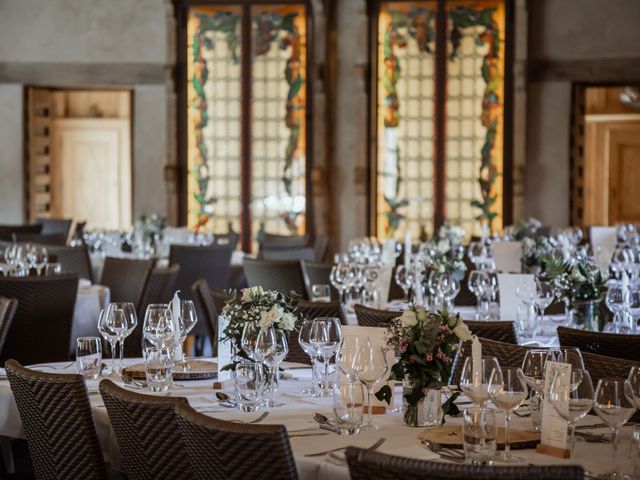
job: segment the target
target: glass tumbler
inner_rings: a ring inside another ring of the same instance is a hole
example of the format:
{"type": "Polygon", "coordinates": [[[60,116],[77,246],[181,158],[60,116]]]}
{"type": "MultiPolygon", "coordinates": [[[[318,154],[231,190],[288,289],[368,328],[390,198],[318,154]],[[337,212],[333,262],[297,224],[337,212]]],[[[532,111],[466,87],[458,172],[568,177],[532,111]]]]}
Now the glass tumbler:
{"type": "Polygon", "coordinates": [[[263,365],[255,363],[243,362],[236,365],[234,379],[235,391],[239,410],[246,412],[253,412],[259,410],[262,400],[262,394],[263,386],[261,369],[263,365]]]}
{"type": "Polygon", "coordinates": [[[313,301],[318,302],[331,302],[331,294],[330,285],[324,284],[313,284],[312,287],[312,297],[313,301]]]}
{"type": "Polygon", "coordinates": [[[172,377],[173,361],[171,349],[163,348],[157,346],[145,345],[143,352],[144,358],[146,379],[149,388],[151,392],[163,392],[168,390],[172,382],[172,377]]]}
{"type": "Polygon", "coordinates": [[[466,461],[474,465],[479,465],[493,460],[496,454],[497,446],[497,433],[495,413],[492,409],[480,408],[471,408],[465,410],[463,414],[463,442],[465,457],[466,461]]]}
{"type": "Polygon", "coordinates": [[[335,415],[337,428],[341,435],[351,435],[359,433],[363,418],[364,408],[364,390],[361,383],[341,383],[336,385],[333,391],[333,410],[335,415]]]}
{"type": "Polygon", "coordinates": [[[77,337],[76,352],[76,365],[78,372],[86,379],[97,379],[101,371],[102,357],[102,348],[101,339],[98,337],[77,337]]]}

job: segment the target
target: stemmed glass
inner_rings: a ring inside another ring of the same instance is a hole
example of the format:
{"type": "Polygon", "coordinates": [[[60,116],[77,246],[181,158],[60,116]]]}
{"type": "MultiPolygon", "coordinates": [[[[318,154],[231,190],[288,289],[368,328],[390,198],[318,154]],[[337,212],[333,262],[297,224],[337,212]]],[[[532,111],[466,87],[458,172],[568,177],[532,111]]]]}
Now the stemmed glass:
{"type": "MultiPolygon", "coordinates": [[[[527,308],[528,315],[530,319],[537,319],[537,309],[536,305],[537,293],[537,287],[535,282],[531,282],[521,278],[516,288],[516,295],[518,298],[527,308]]],[[[537,329],[537,325],[534,329],[534,336],[537,329]]],[[[532,325],[531,320],[527,324],[532,325]]]]}
{"type": "Polygon", "coordinates": [[[608,286],[607,292],[605,298],[605,304],[614,315],[613,320],[613,325],[614,331],[618,332],[622,323],[621,319],[625,312],[625,296],[623,290],[622,283],[619,281],[611,281],[608,286]]]}
{"type": "Polygon", "coordinates": [[[311,343],[310,339],[310,335],[314,320],[310,319],[305,319],[302,324],[298,336],[298,341],[303,351],[311,358],[312,374],[311,386],[303,390],[302,393],[306,393],[313,396],[316,395],[316,388],[319,383],[318,372],[318,365],[319,353],[311,343]]]}
{"type": "Polygon", "coordinates": [[[437,277],[437,287],[441,293],[442,299],[442,307],[449,311],[453,311],[453,301],[460,291],[460,285],[451,272],[439,273],[437,277]]]}
{"type": "Polygon", "coordinates": [[[611,473],[609,478],[616,479],[625,477],[617,471],[617,455],[619,440],[619,430],[633,415],[636,407],[634,401],[633,388],[629,380],[612,378],[604,378],[599,380],[595,393],[594,404],[594,409],[597,415],[611,428],[612,434],[613,457],[612,462],[614,469],[611,473]]]}
{"type": "Polygon", "coordinates": [[[349,281],[349,265],[341,262],[337,262],[332,268],[330,274],[330,281],[333,286],[339,291],[340,295],[340,300],[342,303],[346,303],[346,296],[345,294],[348,287],[349,281]]]}
{"type": "Polygon", "coordinates": [[[477,297],[476,319],[486,319],[488,311],[487,313],[488,308],[485,307],[486,298],[487,294],[486,290],[489,282],[486,272],[479,270],[474,270],[470,272],[468,280],[468,289],[477,297]]]}
{"type": "Polygon", "coordinates": [[[481,270],[484,268],[487,257],[487,249],[483,242],[476,241],[478,242],[470,242],[468,247],[467,256],[475,266],[477,270],[481,270]]]}
{"type": "Polygon", "coordinates": [[[520,462],[523,458],[512,456],[510,449],[510,422],[512,413],[523,403],[527,396],[528,392],[527,386],[524,381],[521,369],[509,367],[503,369],[493,369],[489,379],[488,394],[492,401],[498,408],[503,410],[505,415],[505,444],[504,451],[501,456],[500,460],[509,463],[520,462]]]}
{"type": "Polygon", "coordinates": [[[548,282],[536,279],[535,286],[536,284],[536,293],[535,304],[538,309],[539,319],[538,324],[541,328],[543,319],[544,312],[549,305],[553,302],[554,298],[554,293],[552,285],[548,282]]]}
{"type": "Polygon", "coordinates": [[[175,348],[179,350],[180,366],[183,372],[189,371],[190,367],[187,360],[184,348],[184,343],[187,337],[196,324],[198,320],[195,306],[192,300],[180,300],[180,313],[178,317],[179,333],[179,344],[175,348]]]}
{"type": "Polygon", "coordinates": [[[552,351],[555,356],[557,362],[569,363],[572,367],[572,369],[586,370],[581,352],[578,347],[565,347],[567,346],[556,349],[552,351]]]}
{"type": "Polygon", "coordinates": [[[111,322],[111,318],[106,308],[100,311],[98,322],[98,330],[107,343],[109,343],[112,357],[111,362],[111,367],[108,375],[117,375],[116,362],[116,347],[119,337],[118,333],[111,322]]]}
{"type": "Polygon", "coordinates": [[[119,371],[121,372],[124,368],[124,344],[125,338],[129,336],[135,329],[138,323],[136,310],[132,302],[114,302],[109,304],[107,309],[108,315],[117,317],[108,321],[112,324],[119,327],[120,320],[124,321],[124,328],[118,328],[119,333],[118,340],[120,345],[119,354],[119,371]]]}
{"type": "Polygon", "coordinates": [[[342,337],[336,356],[336,365],[343,374],[349,383],[353,383],[359,380],[358,379],[353,364],[358,351],[359,346],[364,343],[370,344],[370,340],[369,337],[362,337],[347,335],[342,337]]]}
{"type": "Polygon", "coordinates": [[[283,331],[272,327],[261,328],[257,338],[254,352],[255,358],[262,362],[266,370],[266,380],[263,391],[266,397],[265,400],[266,407],[277,407],[285,405],[276,400],[276,394],[278,390],[278,369],[280,364],[284,359],[288,353],[288,345],[286,337],[283,331]]]}
{"type": "Polygon", "coordinates": [[[152,344],[163,349],[172,349],[175,345],[175,326],[172,320],[171,310],[167,304],[149,304],[145,313],[145,317],[143,325],[143,337],[152,344]]]}
{"type": "Polygon", "coordinates": [[[484,408],[485,402],[490,398],[488,393],[491,374],[495,370],[500,370],[500,366],[496,357],[492,356],[483,356],[480,367],[473,365],[473,358],[470,356],[465,359],[461,375],[460,386],[465,394],[480,408],[484,408]]]}
{"type": "Polygon", "coordinates": [[[546,362],[549,357],[549,351],[542,349],[534,349],[526,352],[522,367],[523,377],[527,384],[532,389],[534,393],[531,399],[532,421],[534,431],[540,431],[540,401],[544,392],[544,386],[546,362]]]}
{"type": "Polygon", "coordinates": [[[373,408],[372,402],[373,390],[374,385],[385,377],[389,367],[386,357],[386,353],[381,346],[373,346],[368,338],[359,343],[353,361],[353,370],[357,379],[366,387],[368,398],[368,412],[366,430],[377,430],[378,428],[373,422],[372,412],[373,408]]]}
{"type": "Polygon", "coordinates": [[[318,358],[321,359],[324,366],[322,378],[320,382],[320,396],[328,396],[332,394],[330,386],[329,375],[329,362],[338,349],[342,338],[341,330],[339,320],[334,317],[320,317],[313,320],[309,334],[309,341],[318,354],[318,358]]]}
{"type": "Polygon", "coordinates": [[[395,276],[395,280],[397,284],[401,287],[404,293],[405,298],[409,301],[409,291],[413,286],[415,282],[415,274],[411,267],[411,266],[400,265],[396,267],[395,276]]]}
{"type": "Polygon", "coordinates": [[[557,370],[554,375],[549,391],[549,400],[561,418],[568,422],[570,434],[570,448],[571,456],[573,456],[575,441],[575,425],[577,421],[585,417],[593,407],[594,397],[594,390],[590,375],[586,370],[572,368],[571,370],[557,370]]]}
{"type": "Polygon", "coordinates": [[[43,268],[46,266],[48,259],[48,255],[47,251],[45,247],[40,247],[36,245],[28,245],[26,248],[26,257],[30,268],[35,268],[37,276],[40,276],[43,268]]]}

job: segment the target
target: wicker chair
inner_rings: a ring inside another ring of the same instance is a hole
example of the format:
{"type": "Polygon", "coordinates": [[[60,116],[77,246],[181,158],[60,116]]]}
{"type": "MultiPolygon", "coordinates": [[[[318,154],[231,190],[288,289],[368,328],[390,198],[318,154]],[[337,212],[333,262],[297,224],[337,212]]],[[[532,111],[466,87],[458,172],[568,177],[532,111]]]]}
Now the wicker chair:
{"type": "Polygon", "coordinates": [[[66,246],[67,238],[61,234],[43,234],[21,233],[13,233],[12,236],[14,242],[19,243],[30,243],[42,245],[47,246],[49,245],[54,246],[66,246]]]}
{"type": "Polygon", "coordinates": [[[0,240],[9,242],[13,242],[13,233],[24,234],[38,234],[42,233],[42,225],[36,224],[34,225],[0,225],[0,240]]]}
{"type": "Polygon", "coordinates": [[[357,320],[358,326],[377,327],[386,327],[390,322],[392,320],[402,315],[402,312],[376,309],[357,304],[354,307],[357,320]]]}
{"type": "Polygon", "coordinates": [[[488,339],[517,345],[518,341],[515,323],[512,321],[465,321],[465,324],[468,326],[472,333],[484,339],[488,339]]]}
{"type": "Polygon", "coordinates": [[[275,234],[265,233],[261,242],[260,243],[260,248],[267,247],[265,248],[278,247],[301,247],[309,245],[309,237],[305,235],[306,236],[288,235],[281,235],[275,234]]]}
{"type": "MultiPolygon", "coordinates": [[[[521,367],[525,356],[526,352],[535,347],[528,347],[486,339],[482,339],[482,351],[483,355],[492,356],[496,357],[501,367],[521,367]]],[[[451,377],[448,384],[458,385],[460,381],[462,370],[466,357],[471,356],[471,341],[466,342],[461,342],[453,363],[451,377]]]]}
{"type": "Polygon", "coordinates": [[[401,299],[405,298],[404,292],[400,286],[396,283],[395,278],[396,270],[397,266],[393,268],[388,298],[388,301],[394,300],[401,299]]]}
{"type": "Polygon", "coordinates": [[[56,246],[47,247],[47,250],[50,255],[55,255],[57,262],[61,264],[62,273],[77,273],[80,278],[84,278],[93,282],[93,275],[87,245],[81,245],[76,247],[56,246]]]}
{"type": "Polygon", "coordinates": [[[337,289],[330,283],[330,276],[332,265],[303,261],[301,264],[308,298],[312,298],[312,294],[311,290],[313,285],[323,284],[330,286],[331,294],[331,299],[334,301],[340,301],[340,295],[337,289]]]}
{"type": "Polygon", "coordinates": [[[175,398],[145,395],[121,388],[108,379],[100,382],[100,391],[121,452],[124,471],[130,480],[181,479],[187,480],[193,478],[194,475],[176,417],[175,408],[179,405],[188,405],[187,399],[179,397],[175,398]]]}
{"type": "Polygon", "coordinates": [[[327,258],[331,245],[331,238],[327,236],[317,236],[314,243],[315,255],[315,262],[326,262],[327,258]]]}
{"type": "Polygon", "coordinates": [[[225,234],[215,234],[214,239],[214,244],[221,246],[231,246],[235,249],[240,239],[240,235],[235,232],[231,231],[225,234]]]}
{"type": "Polygon", "coordinates": [[[18,305],[14,319],[7,331],[3,348],[0,354],[0,366],[10,357],[26,364],[67,360],[69,355],[71,330],[78,287],[78,276],[73,274],[48,277],[0,277],[0,295],[17,299],[18,305]]]}
{"type": "Polygon", "coordinates": [[[316,252],[314,247],[308,246],[304,246],[302,247],[262,247],[260,250],[260,259],[267,260],[289,260],[312,261],[316,261],[316,252]]]}
{"type": "Polygon", "coordinates": [[[79,374],[56,374],[33,371],[23,367],[14,360],[8,360],[5,365],[9,381],[26,435],[36,477],[40,480],[98,480],[107,478],[107,471],[91,413],[91,409],[84,380],[79,374]]]}
{"type": "Polygon", "coordinates": [[[557,332],[561,346],[572,346],[580,348],[581,351],[610,357],[621,358],[634,361],[640,361],[640,337],[637,335],[632,335],[598,332],[585,331],[563,327],[558,327],[557,332]]]}
{"type": "Polygon", "coordinates": [[[198,313],[199,323],[203,323],[211,343],[213,356],[217,356],[218,318],[219,312],[221,312],[226,298],[224,291],[217,289],[212,290],[207,283],[205,279],[200,279],[195,281],[191,287],[191,291],[194,304],[198,313]]]}
{"type": "Polygon", "coordinates": [[[286,428],[282,425],[266,425],[235,423],[212,418],[197,412],[189,406],[180,404],[176,408],[178,421],[197,480],[244,480],[252,478],[266,478],[276,480],[296,480],[298,476],[286,428]]]}
{"type": "Polygon", "coordinates": [[[471,271],[475,269],[475,265],[470,261],[467,255],[464,256],[464,261],[466,268],[463,279],[460,283],[460,290],[458,294],[454,300],[454,305],[459,306],[473,306],[477,304],[477,299],[475,295],[469,290],[468,286],[468,282],[469,276],[471,271]]]}
{"type": "Polygon", "coordinates": [[[189,298],[191,294],[190,288],[195,281],[201,278],[206,279],[208,284],[213,288],[226,288],[228,283],[229,273],[229,268],[234,247],[230,245],[222,246],[215,245],[209,246],[175,245],[171,245],[169,259],[171,265],[176,264],[180,265],[180,271],[176,284],[176,288],[184,294],[184,298],[189,298]]]}
{"type": "Polygon", "coordinates": [[[399,478],[406,480],[442,480],[463,479],[486,480],[581,480],[585,477],[583,467],[567,465],[539,466],[534,465],[524,466],[475,466],[468,464],[447,463],[415,459],[390,455],[374,451],[349,446],[346,451],[346,456],[352,480],[395,480],[399,478]]]}
{"type": "Polygon", "coordinates": [[[149,272],[153,265],[154,261],[150,259],[137,259],[106,257],[100,284],[107,286],[110,290],[110,298],[112,302],[129,302],[134,303],[137,308],[137,303],[140,299],[149,272]]]}
{"type": "Polygon", "coordinates": [[[41,233],[44,235],[54,234],[63,236],[66,240],[69,236],[73,222],[73,219],[48,219],[40,218],[36,220],[36,223],[42,225],[41,233]]]}
{"type": "Polygon", "coordinates": [[[342,325],[347,325],[347,316],[342,306],[339,302],[315,302],[302,300],[298,302],[298,308],[304,317],[311,319],[321,317],[337,317],[342,325]]]}
{"type": "Polygon", "coordinates": [[[260,260],[244,258],[244,268],[249,287],[261,286],[266,290],[272,290],[280,292],[284,294],[289,294],[293,291],[299,294],[305,299],[307,298],[301,266],[299,260],[260,260]]]}
{"type": "Polygon", "coordinates": [[[142,352],[141,348],[143,336],[142,332],[143,326],[143,320],[145,315],[146,309],[149,304],[164,303],[170,303],[174,290],[175,281],[179,270],[179,266],[176,265],[165,268],[152,268],[149,273],[146,279],[141,296],[137,304],[137,312],[138,324],[125,343],[124,352],[124,356],[129,357],[142,357],[142,352]]]}
{"type": "Polygon", "coordinates": [[[11,328],[12,323],[18,306],[18,300],[0,296],[0,354],[4,351],[4,347],[7,336],[7,334],[11,328]]]}

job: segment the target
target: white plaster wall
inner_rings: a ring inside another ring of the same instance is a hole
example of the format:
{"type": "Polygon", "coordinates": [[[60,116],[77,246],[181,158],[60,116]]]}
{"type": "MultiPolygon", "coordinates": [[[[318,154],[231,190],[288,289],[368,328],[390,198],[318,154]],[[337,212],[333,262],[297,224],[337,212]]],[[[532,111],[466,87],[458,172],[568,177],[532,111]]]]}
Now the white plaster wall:
{"type": "Polygon", "coordinates": [[[23,219],[23,168],[22,131],[23,93],[21,85],[9,84],[0,84],[0,223],[21,223],[23,219]]]}

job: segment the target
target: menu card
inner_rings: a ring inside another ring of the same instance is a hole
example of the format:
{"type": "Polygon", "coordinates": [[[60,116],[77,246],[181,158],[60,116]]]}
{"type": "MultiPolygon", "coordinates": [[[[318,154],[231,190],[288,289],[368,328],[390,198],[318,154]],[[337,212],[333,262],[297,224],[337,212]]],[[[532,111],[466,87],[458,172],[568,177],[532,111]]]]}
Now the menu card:
{"type": "Polygon", "coordinates": [[[521,261],[522,257],[522,243],[518,241],[499,241],[492,244],[492,250],[496,268],[499,272],[510,273],[522,273],[522,265],[521,261]]]}
{"type": "Polygon", "coordinates": [[[222,315],[218,315],[218,355],[217,359],[218,371],[218,382],[223,382],[232,379],[232,374],[231,370],[222,370],[222,368],[232,362],[231,346],[231,339],[224,339],[224,331],[228,324],[228,319],[222,315]]]}
{"type": "Polygon", "coordinates": [[[535,284],[535,276],[531,274],[498,274],[498,278],[500,297],[500,319],[513,321],[517,320],[517,307],[521,302],[516,293],[518,285],[530,282],[532,286],[535,284]]]}
{"type": "Polygon", "coordinates": [[[595,262],[601,270],[606,271],[608,268],[610,259],[617,242],[617,231],[615,227],[601,226],[590,227],[590,239],[595,260],[595,262]]]}
{"type": "MultiPolygon", "coordinates": [[[[545,379],[544,390],[545,394],[543,399],[542,408],[541,435],[541,445],[553,448],[546,452],[542,448],[542,453],[547,453],[554,454],[552,450],[559,451],[566,451],[568,447],[568,442],[567,433],[568,423],[558,413],[555,406],[551,403],[548,393],[556,371],[562,371],[571,372],[571,364],[551,361],[547,361],[545,369],[545,379]]],[[[558,379],[564,382],[563,388],[566,388],[567,395],[562,397],[568,410],[569,405],[569,393],[570,383],[569,376],[563,376],[558,379]]]]}

